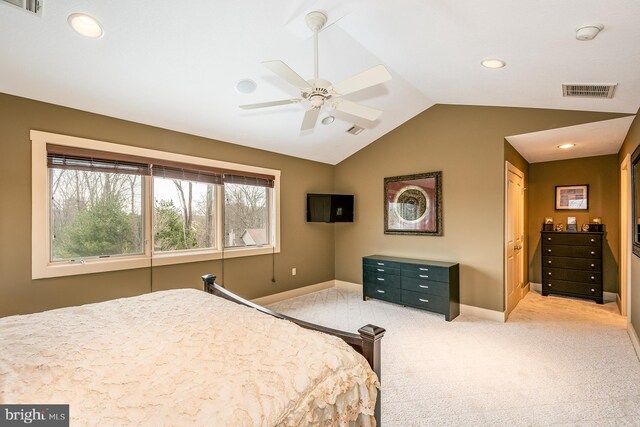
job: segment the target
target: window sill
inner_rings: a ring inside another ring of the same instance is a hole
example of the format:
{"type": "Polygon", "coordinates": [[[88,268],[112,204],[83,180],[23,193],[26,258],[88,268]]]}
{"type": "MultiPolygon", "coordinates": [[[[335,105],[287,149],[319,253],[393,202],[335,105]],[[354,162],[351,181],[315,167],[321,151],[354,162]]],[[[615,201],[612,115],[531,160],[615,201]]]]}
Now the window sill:
{"type": "MultiPolygon", "coordinates": [[[[53,262],[40,269],[34,269],[32,273],[32,279],[38,279],[116,271],[159,266],[217,260],[222,259],[223,255],[222,251],[214,250],[196,251],[154,254],[153,257],[141,256],[116,257],[105,259],[89,259],[84,263],[76,262],[53,262]]],[[[224,259],[271,254],[275,249],[271,246],[266,247],[232,248],[224,250],[224,259]]],[[[280,249],[276,246],[275,253],[280,253],[280,249]]]]}

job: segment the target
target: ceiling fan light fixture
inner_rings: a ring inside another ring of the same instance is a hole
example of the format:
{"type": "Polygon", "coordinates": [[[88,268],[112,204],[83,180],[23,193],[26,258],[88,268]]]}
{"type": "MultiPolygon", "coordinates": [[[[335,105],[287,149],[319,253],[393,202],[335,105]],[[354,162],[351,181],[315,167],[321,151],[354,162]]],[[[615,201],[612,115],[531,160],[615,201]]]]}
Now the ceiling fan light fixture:
{"type": "Polygon", "coordinates": [[[236,89],[239,93],[246,94],[250,94],[254,92],[256,90],[257,86],[256,82],[250,79],[243,79],[239,81],[238,81],[236,85],[236,89]]]}
{"type": "Polygon", "coordinates": [[[92,16],[82,13],[74,13],[68,16],[68,22],[72,29],[82,36],[89,38],[96,39],[100,38],[104,35],[104,31],[100,23],[92,16]]]}
{"type": "Polygon", "coordinates": [[[557,148],[562,149],[569,149],[574,147],[577,145],[574,143],[567,143],[559,145],[558,144],[557,148]]]}
{"type": "Polygon", "coordinates": [[[324,125],[328,125],[334,122],[335,118],[334,116],[331,115],[324,117],[321,121],[321,123],[324,125]]]}
{"type": "Polygon", "coordinates": [[[502,68],[506,66],[506,62],[502,60],[493,58],[494,59],[486,59],[481,62],[481,65],[485,67],[485,68],[496,69],[502,68]]]}

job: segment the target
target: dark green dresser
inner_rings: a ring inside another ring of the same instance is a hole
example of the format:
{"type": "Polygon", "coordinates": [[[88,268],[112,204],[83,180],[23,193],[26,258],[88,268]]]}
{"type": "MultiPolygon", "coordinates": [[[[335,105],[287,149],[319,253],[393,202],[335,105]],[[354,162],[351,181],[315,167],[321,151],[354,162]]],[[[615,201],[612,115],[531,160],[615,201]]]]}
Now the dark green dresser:
{"type": "Polygon", "coordinates": [[[454,263],[373,255],[363,258],[363,299],[373,298],[443,314],[448,322],[459,315],[459,264],[454,263]]]}
{"type": "Polygon", "coordinates": [[[543,231],[541,236],[542,248],[542,295],[556,294],[593,300],[599,304],[603,303],[602,261],[604,232],[565,232],[543,231]]]}

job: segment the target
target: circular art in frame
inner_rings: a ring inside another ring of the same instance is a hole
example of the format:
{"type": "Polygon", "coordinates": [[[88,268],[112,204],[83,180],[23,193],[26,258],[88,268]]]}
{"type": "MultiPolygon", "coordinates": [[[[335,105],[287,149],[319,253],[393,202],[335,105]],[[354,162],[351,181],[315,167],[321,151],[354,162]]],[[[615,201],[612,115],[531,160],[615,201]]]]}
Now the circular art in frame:
{"type": "Polygon", "coordinates": [[[385,210],[384,214],[385,226],[385,234],[441,235],[442,234],[441,180],[441,172],[430,172],[428,173],[385,178],[384,183],[385,210]]]}

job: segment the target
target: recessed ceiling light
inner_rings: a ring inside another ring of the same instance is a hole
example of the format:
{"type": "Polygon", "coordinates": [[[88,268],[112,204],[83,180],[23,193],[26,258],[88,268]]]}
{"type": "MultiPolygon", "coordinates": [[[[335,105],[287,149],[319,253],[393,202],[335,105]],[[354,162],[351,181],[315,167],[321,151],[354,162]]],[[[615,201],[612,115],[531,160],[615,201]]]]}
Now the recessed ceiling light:
{"type": "Polygon", "coordinates": [[[565,143],[567,144],[562,144],[558,146],[557,147],[557,148],[564,149],[568,149],[573,147],[577,144],[571,143],[565,143]]]}
{"type": "Polygon", "coordinates": [[[104,34],[103,28],[97,20],[91,16],[81,13],[76,13],[69,15],[68,20],[69,25],[78,33],[85,37],[92,38],[96,39],[102,37],[104,34]]]}
{"type": "Polygon", "coordinates": [[[496,69],[505,67],[506,63],[503,61],[499,59],[486,59],[481,62],[481,66],[482,65],[487,68],[496,69]]]}
{"type": "Polygon", "coordinates": [[[326,117],[324,117],[321,121],[321,123],[325,125],[328,125],[334,122],[335,118],[335,117],[330,115],[326,117]]]}
{"type": "Polygon", "coordinates": [[[241,79],[236,85],[236,90],[241,93],[245,94],[249,94],[254,92],[257,88],[257,84],[253,80],[249,79],[241,79]]]}
{"type": "Polygon", "coordinates": [[[576,32],[576,39],[580,41],[589,41],[594,39],[605,27],[601,24],[593,24],[589,25],[586,25],[577,29],[576,32]]]}

